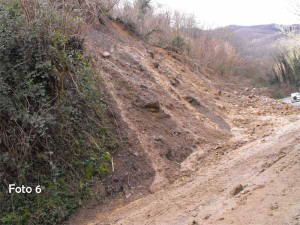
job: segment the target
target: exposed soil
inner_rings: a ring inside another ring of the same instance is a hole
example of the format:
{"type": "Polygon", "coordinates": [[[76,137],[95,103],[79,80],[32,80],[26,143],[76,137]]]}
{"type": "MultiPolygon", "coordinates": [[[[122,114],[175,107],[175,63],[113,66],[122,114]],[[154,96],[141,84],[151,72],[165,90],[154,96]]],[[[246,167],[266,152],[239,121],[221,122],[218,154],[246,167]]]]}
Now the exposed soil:
{"type": "Polygon", "coordinates": [[[254,141],[225,155],[219,160],[214,159],[203,161],[190,161],[186,164],[191,164],[197,168],[190,177],[183,177],[167,188],[122,207],[118,208],[113,211],[98,215],[93,222],[89,221],[83,224],[177,224],[231,224],[299,224],[300,202],[300,173],[299,130],[300,120],[282,128],[266,138],[254,141]]]}
{"type": "Polygon", "coordinates": [[[86,36],[87,47],[96,60],[95,65],[109,97],[111,116],[124,144],[114,154],[115,172],[104,184],[105,194],[110,197],[102,202],[93,202],[68,221],[68,224],[121,224],[126,225],[159,224],[186,225],[211,224],[300,224],[300,121],[298,117],[300,110],[258,94],[257,90],[240,89],[230,84],[226,84],[215,76],[208,74],[185,55],[172,50],[147,46],[137,38],[131,35],[119,24],[112,24],[110,28],[104,27],[86,27],[86,36]],[[110,56],[103,57],[104,51],[110,51],[110,56]]]}

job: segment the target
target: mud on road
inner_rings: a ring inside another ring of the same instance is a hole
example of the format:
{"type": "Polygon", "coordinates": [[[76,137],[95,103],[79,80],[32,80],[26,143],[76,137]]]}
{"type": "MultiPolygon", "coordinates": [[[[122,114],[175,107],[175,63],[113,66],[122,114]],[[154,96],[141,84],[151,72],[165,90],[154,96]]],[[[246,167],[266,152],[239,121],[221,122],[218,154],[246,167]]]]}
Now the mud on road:
{"type": "MultiPolygon", "coordinates": [[[[135,225],[149,224],[166,225],[224,224],[289,224],[298,225],[300,221],[300,141],[300,121],[297,117],[297,121],[277,128],[270,137],[260,138],[241,147],[233,150],[226,154],[218,162],[213,156],[210,161],[194,160],[194,157],[186,160],[182,169],[196,168],[189,176],[183,176],[170,186],[126,205],[121,205],[113,210],[94,214],[92,218],[82,220],[77,224],[107,225],[105,224],[124,225],[128,224],[135,225]]],[[[196,153],[197,157],[201,159],[201,153],[196,153]]]]}

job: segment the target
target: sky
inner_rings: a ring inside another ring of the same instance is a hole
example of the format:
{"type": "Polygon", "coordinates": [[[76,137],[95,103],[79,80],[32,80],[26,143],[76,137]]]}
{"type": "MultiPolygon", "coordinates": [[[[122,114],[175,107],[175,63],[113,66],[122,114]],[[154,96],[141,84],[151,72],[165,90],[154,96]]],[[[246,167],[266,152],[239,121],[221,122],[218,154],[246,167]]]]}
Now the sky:
{"type": "MultiPolygon", "coordinates": [[[[253,25],[270,24],[272,23],[288,25],[293,24],[300,23],[300,20],[295,15],[292,8],[293,2],[298,0],[155,0],[156,2],[164,5],[168,8],[178,10],[182,12],[191,13],[195,15],[198,21],[209,26],[215,27],[231,25],[243,25],[248,26],[253,25]]],[[[300,0],[297,1],[300,3],[300,0]]]]}

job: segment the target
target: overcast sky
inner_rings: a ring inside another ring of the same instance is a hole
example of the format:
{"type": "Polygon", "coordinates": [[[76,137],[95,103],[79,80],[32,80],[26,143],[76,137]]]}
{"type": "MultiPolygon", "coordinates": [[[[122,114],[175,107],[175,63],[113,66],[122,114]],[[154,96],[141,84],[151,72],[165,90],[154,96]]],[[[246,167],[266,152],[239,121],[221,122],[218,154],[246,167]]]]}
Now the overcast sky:
{"type": "Polygon", "coordinates": [[[184,12],[195,14],[198,20],[205,23],[210,26],[242,25],[255,25],[275,23],[280,24],[294,24],[300,22],[292,12],[291,0],[157,0],[155,0],[171,9],[175,9],[184,12]]]}

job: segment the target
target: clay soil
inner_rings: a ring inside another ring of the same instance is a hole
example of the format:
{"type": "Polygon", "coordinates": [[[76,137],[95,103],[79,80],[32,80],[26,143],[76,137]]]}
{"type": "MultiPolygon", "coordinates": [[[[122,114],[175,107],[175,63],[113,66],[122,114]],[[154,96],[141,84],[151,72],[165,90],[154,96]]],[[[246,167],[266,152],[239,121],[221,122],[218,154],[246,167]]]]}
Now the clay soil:
{"type": "Polygon", "coordinates": [[[95,61],[95,67],[106,92],[109,110],[114,129],[119,136],[121,146],[113,154],[115,165],[115,171],[101,186],[105,198],[98,201],[94,200],[83,208],[66,223],[74,225],[105,224],[132,225],[175,225],[220,224],[284,224],[300,225],[300,130],[299,109],[277,101],[265,96],[256,89],[239,88],[220,79],[196,63],[183,53],[175,49],[165,49],[146,45],[136,37],[128,32],[119,24],[113,24],[108,27],[86,27],[86,45],[95,61]],[[110,56],[102,57],[105,51],[110,52],[110,56]]]}

